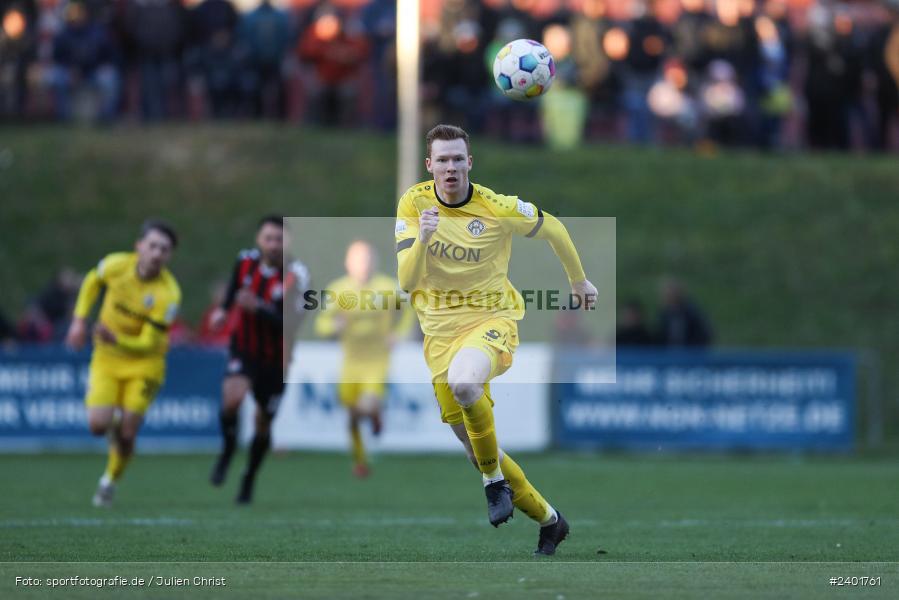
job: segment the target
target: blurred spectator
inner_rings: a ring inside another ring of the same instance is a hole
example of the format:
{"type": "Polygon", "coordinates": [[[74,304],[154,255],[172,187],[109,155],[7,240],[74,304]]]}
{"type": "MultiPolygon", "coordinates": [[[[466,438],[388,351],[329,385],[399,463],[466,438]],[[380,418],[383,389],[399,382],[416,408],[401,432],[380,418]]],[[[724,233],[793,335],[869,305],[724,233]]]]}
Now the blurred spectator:
{"type": "Polygon", "coordinates": [[[39,344],[52,342],[54,334],[53,327],[39,306],[35,303],[30,303],[26,308],[19,320],[16,327],[16,336],[19,341],[26,343],[34,343],[39,344]]]}
{"type": "Polygon", "coordinates": [[[577,67],[571,55],[572,36],[569,26],[553,22],[544,29],[543,43],[554,57],[556,76],[553,95],[547,95],[539,105],[545,143],[552,149],[563,150],[576,148],[583,140],[587,118],[589,113],[589,103],[586,92],[577,85],[577,67]]]}
{"type": "Polygon", "coordinates": [[[53,331],[53,338],[59,340],[63,338],[68,325],[81,283],[81,276],[70,268],[64,268],[58,272],[42,291],[37,296],[35,304],[51,327],[53,331]]]}
{"type": "Polygon", "coordinates": [[[233,5],[227,0],[203,0],[190,14],[190,22],[191,46],[186,57],[189,70],[199,76],[202,81],[211,114],[216,118],[237,116],[239,101],[238,77],[240,66],[235,46],[235,31],[238,21],[238,15],[233,5]]]}
{"type": "Polygon", "coordinates": [[[577,69],[578,84],[586,92],[591,104],[591,112],[588,125],[588,136],[598,130],[607,136],[617,136],[618,97],[620,92],[621,82],[616,62],[622,60],[626,54],[626,49],[615,48],[616,35],[619,42],[627,43],[626,36],[622,39],[620,35],[624,32],[614,25],[607,15],[607,0],[584,0],[580,11],[571,18],[572,44],[572,57],[577,69]],[[613,59],[609,52],[618,50],[613,59]]]}
{"type": "Polygon", "coordinates": [[[58,272],[37,296],[29,302],[24,312],[16,325],[17,336],[21,341],[33,343],[44,343],[56,340],[61,340],[64,336],[81,282],[81,278],[73,269],[65,268],[58,272]]]}
{"type": "Polygon", "coordinates": [[[899,120],[899,0],[890,0],[886,3],[889,10],[889,20],[878,27],[872,36],[869,52],[876,84],[876,102],[877,106],[875,148],[883,150],[889,147],[891,129],[899,120]]]}
{"type": "Polygon", "coordinates": [[[622,307],[619,314],[619,323],[616,332],[616,347],[639,347],[654,346],[656,342],[649,330],[646,322],[644,308],[641,302],[634,300],[628,300],[622,307]]]}
{"type": "Polygon", "coordinates": [[[0,0],[0,119],[24,116],[27,87],[26,75],[28,64],[34,60],[36,52],[37,16],[35,0],[0,0]]]}
{"type": "Polygon", "coordinates": [[[15,331],[12,325],[0,308],[0,347],[8,348],[15,343],[15,331]]]}
{"type": "Polygon", "coordinates": [[[654,117],[648,103],[649,92],[659,73],[664,55],[671,45],[670,33],[657,19],[654,12],[655,2],[647,2],[639,1],[637,10],[646,12],[631,22],[628,38],[627,51],[623,72],[623,94],[622,101],[628,118],[628,139],[633,142],[645,143],[655,141],[655,128],[654,117]]]}
{"type": "Polygon", "coordinates": [[[474,20],[459,21],[452,30],[452,47],[440,49],[435,68],[435,82],[444,111],[444,118],[450,122],[459,122],[472,131],[481,131],[483,128],[486,103],[488,99],[488,72],[484,65],[481,41],[483,32],[480,25],[474,20]]]}
{"type": "Polygon", "coordinates": [[[180,65],[182,51],[187,30],[187,14],[179,0],[125,0],[124,29],[133,53],[133,58],[139,73],[141,111],[144,119],[151,121],[181,115],[183,99],[181,92],[182,77],[180,65]]]}
{"type": "Polygon", "coordinates": [[[246,14],[240,22],[238,34],[247,67],[243,74],[242,89],[252,108],[252,114],[258,117],[273,117],[282,118],[285,113],[285,95],[282,74],[282,60],[292,43],[293,35],[289,19],[285,12],[273,6],[270,0],[262,0],[256,9],[246,14]]]}
{"type": "MultiPolygon", "coordinates": [[[[503,94],[488,81],[484,85],[491,89],[485,97],[490,109],[485,126],[491,133],[511,142],[530,142],[538,140],[540,133],[535,124],[537,117],[535,104],[514,101],[503,94]]],[[[491,74],[495,56],[506,43],[526,36],[527,21],[518,15],[510,14],[502,19],[497,26],[495,37],[487,44],[483,58],[485,70],[491,74]]],[[[430,77],[434,89],[429,92],[433,95],[440,94],[438,77],[430,77]]],[[[437,48],[433,48],[433,52],[437,52],[437,48]]]]}
{"type": "Polygon", "coordinates": [[[299,57],[314,66],[320,87],[312,92],[315,120],[326,125],[344,125],[352,122],[359,91],[359,74],[368,56],[369,45],[358,21],[342,15],[328,2],[319,7],[312,22],[303,34],[298,47],[299,57]]]}
{"type": "Polygon", "coordinates": [[[682,0],[683,11],[673,28],[673,34],[674,52],[684,63],[691,79],[696,77],[705,70],[710,60],[711,53],[707,43],[707,31],[715,19],[705,10],[705,0],[682,0]]]}
{"type": "Polygon", "coordinates": [[[849,106],[855,93],[855,79],[858,67],[853,61],[848,40],[835,29],[835,14],[829,5],[817,5],[810,11],[810,22],[806,45],[808,66],[804,91],[808,108],[806,135],[809,145],[814,148],[825,149],[847,149],[849,145],[849,106]]]}
{"type": "Polygon", "coordinates": [[[105,26],[93,19],[90,15],[85,4],[81,2],[70,2],[65,9],[65,25],[54,40],[53,57],[56,64],[54,84],[57,114],[61,119],[69,119],[73,114],[73,110],[77,110],[78,116],[86,120],[92,120],[97,117],[107,122],[116,115],[118,107],[120,80],[117,62],[118,52],[105,26]],[[77,102],[77,108],[72,105],[77,102]]]}
{"type": "Polygon", "coordinates": [[[790,56],[783,26],[778,24],[774,19],[766,14],[762,14],[755,19],[755,29],[759,40],[760,64],[758,75],[758,82],[761,110],[758,137],[759,146],[767,149],[779,147],[781,140],[780,133],[782,118],[792,109],[792,94],[789,86],[790,64],[790,56]]]}
{"type": "Polygon", "coordinates": [[[707,138],[719,144],[736,145],[743,140],[743,117],[746,106],[746,100],[743,90],[737,80],[737,75],[732,65],[726,61],[717,59],[709,63],[707,81],[700,92],[701,102],[707,125],[707,138]]]}
{"type": "Polygon", "coordinates": [[[678,58],[670,58],[665,63],[662,70],[662,76],[651,88],[648,97],[649,106],[655,115],[673,127],[678,138],[691,143],[696,141],[699,137],[700,132],[699,105],[695,99],[688,71],[683,63],[678,58]]]}
{"type": "Polygon", "coordinates": [[[584,322],[581,311],[569,310],[571,311],[561,311],[558,313],[554,323],[553,338],[553,344],[560,346],[588,346],[593,342],[593,338],[589,329],[584,322]]]}
{"type": "Polygon", "coordinates": [[[199,45],[207,45],[223,33],[232,35],[238,23],[238,15],[232,3],[227,0],[203,0],[190,13],[190,25],[191,43],[199,45]]]}
{"type": "Polygon", "coordinates": [[[686,294],[681,283],[674,279],[664,279],[660,287],[661,305],[658,321],[658,327],[657,338],[660,344],[667,347],[706,347],[712,343],[712,330],[706,317],[702,311],[686,294]]]}
{"type": "Polygon", "coordinates": [[[389,130],[396,126],[396,48],[395,44],[396,24],[396,0],[373,0],[364,9],[361,18],[371,45],[369,60],[369,76],[372,80],[373,97],[371,109],[373,125],[379,129],[389,130]]]}

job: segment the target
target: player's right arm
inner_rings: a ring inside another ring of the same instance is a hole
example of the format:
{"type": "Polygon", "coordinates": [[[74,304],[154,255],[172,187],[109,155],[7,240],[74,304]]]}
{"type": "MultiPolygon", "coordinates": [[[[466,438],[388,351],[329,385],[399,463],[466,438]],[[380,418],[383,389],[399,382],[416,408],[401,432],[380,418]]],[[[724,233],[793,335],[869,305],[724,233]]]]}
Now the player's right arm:
{"type": "MultiPolygon", "coordinates": [[[[346,327],[346,316],[340,313],[339,309],[333,306],[329,306],[323,301],[319,312],[314,323],[314,328],[316,336],[326,338],[332,338],[340,335],[346,327]]],[[[330,282],[324,289],[331,291],[335,294],[339,294],[341,291],[338,279],[330,282]]]]}
{"type": "Polygon", "coordinates": [[[234,301],[240,282],[239,283],[240,272],[243,255],[241,254],[235,262],[225,295],[221,305],[212,312],[209,318],[209,322],[210,328],[214,331],[220,330],[227,320],[228,313],[234,301]]]}
{"type": "Polygon", "coordinates": [[[412,293],[416,288],[424,274],[425,269],[426,247],[431,237],[437,228],[439,220],[437,206],[429,208],[420,213],[414,205],[411,195],[407,193],[399,202],[395,232],[396,249],[398,264],[398,277],[400,288],[408,293],[412,293]]]}
{"type": "Polygon", "coordinates": [[[87,319],[105,284],[103,277],[104,259],[85,276],[79,291],[73,313],[73,319],[68,330],[65,342],[68,347],[74,350],[80,350],[86,343],[88,334],[87,319]]]}

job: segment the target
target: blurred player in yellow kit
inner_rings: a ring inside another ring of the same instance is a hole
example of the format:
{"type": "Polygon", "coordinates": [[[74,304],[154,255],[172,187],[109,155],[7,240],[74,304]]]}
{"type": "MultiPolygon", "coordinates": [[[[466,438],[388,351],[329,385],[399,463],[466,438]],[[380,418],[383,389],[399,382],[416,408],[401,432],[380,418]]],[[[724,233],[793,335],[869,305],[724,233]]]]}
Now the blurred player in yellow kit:
{"type": "Polygon", "coordinates": [[[407,334],[415,317],[410,309],[402,310],[408,303],[398,304],[398,284],[393,278],[376,272],[377,257],[374,248],[366,241],[357,241],[348,246],[345,262],[347,275],[331,282],[325,288],[337,300],[334,304],[323,306],[315,324],[316,334],[323,337],[338,337],[342,343],[343,361],[338,388],[339,401],[349,412],[349,426],[355,475],[362,478],[370,474],[359,423],[365,418],[371,421],[373,433],[378,436],[382,428],[381,412],[386,380],[390,364],[390,351],[394,342],[407,334]]]}
{"type": "Polygon", "coordinates": [[[144,223],[135,246],[136,251],[109,254],[85,277],[74,310],[74,317],[66,338],[67,346],[77,350],[87,342],[87,320],[101,292],[105,294],[93,334],[94,342],[86,400],[89,430],[95,435],[109,435],[109,453],[107,466],[93,498],[94,507],[111,506],[116,484],[133,454],[135,439],[145,413],[153,401],[165,378],[165,356],[168,349],[168,330],[175,318],[181,301],[179,284],[166,267],[177,244],[177,237],[170,225],[158,220],[149,220],[144,223]]]}
{"type": "Polygon", "coordinates": [[[517,321],[524,317],[524,299],[507,278],[513,235],[546,240],[562,263],[578,306],[587,308],[595,302],[596,290],[585,275],[577,252],[565,227],[557,219],[518,197],[502,195],[468,180],[472,162],[467,132],[457,127],[439,124],[427,134],[426,168],[434,179],[411,187],[399,200],[395,233],[400,287],[410,294],[425,336],[424,352],[443,419],[464,445],[471,461],[481,471],[488,507],[488,519],[495,527],[509,519],[515,506],[541,526],[536,554],[551,555],[568,534],[570,526],[527,479],[521,467],[497,445],[489,381],[509,369],[518,344],[517,321]]]}

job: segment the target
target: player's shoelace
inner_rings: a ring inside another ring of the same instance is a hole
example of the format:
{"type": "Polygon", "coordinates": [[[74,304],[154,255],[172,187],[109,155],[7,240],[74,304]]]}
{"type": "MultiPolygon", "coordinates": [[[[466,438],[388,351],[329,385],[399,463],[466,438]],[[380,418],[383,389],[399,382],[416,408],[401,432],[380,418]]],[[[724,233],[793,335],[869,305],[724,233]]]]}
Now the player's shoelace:
{"type": "Polygon", "coordinates": [[[508,493],[511,500],[511,489],[505,480],[501,480],[490,484],[485,488],[489,506],[496,507],[502,504],[505,494],[508,493]]]}

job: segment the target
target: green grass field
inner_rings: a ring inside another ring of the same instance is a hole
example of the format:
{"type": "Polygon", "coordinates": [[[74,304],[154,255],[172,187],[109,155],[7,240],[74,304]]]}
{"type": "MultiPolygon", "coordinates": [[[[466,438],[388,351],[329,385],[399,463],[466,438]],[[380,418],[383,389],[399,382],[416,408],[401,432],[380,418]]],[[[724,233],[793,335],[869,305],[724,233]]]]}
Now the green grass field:
{"type": "Polygon", "coordinates": [[[227,577],[228,588],[136,588],[128,592],[143,597],[219,597],[227,592],[235,597],[508,598],[655,597],[826,597],[848,593],[827,583],[831,576],[882,576],[882,585],[857,592],[867,597],[895,597],[899,591],[899,518],[895,504],[899,473],[896,461],[842,458],[638,456],[631,457],[551,453],[520,456],[529,477],[571,521],[572,533],[554,558],[535,560],[536,527],[521,514],[497,530],[487,524],[478,477],[460,456],[379,456],[370,480],[353,480],[346,456],[302,453],[272,456],[264,468],[254,506],[240,509],[232,504],[238,464],[224,491],[211,488],[206,482],[211,456],[138,456],[120,487],[114,509],[93,510],[89,500],[105,459],[98,455],[0,456],[0,475],[6,483],[0,499],[0,562],[0,597],[99,597],[92,588],[15,588],[15,576],[227,577]]]}

